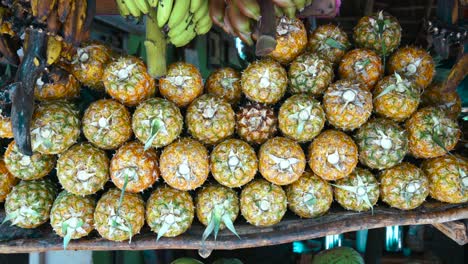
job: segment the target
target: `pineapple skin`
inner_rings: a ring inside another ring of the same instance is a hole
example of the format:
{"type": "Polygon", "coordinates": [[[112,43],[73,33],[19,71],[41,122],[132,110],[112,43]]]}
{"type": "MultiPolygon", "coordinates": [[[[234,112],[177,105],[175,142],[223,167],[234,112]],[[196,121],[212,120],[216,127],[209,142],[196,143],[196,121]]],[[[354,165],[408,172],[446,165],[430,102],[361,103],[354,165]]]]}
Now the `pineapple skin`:
{"type": "Polygon", "coordinates": [[[136,193],[141,192],[152,186],[155,183],[159,176],[158,163],[158,156],[155,150],[153,149],[144,150],[144,146],[140,142],[135,141],[129,142],[120,147],[112,158],[110,164],[110,175],[113,183],[120,189],[124,188],[125,179],[125,175],[121,175],[122,171],[128,168],[136,168],[137,179],[128,177],[128,182],[125,191],[127,192],[136,193]]]}
{"type": "Polygon", "coordinates": [[[281,65],[281,64],[269,58],[264,59],[252,62],[244,71],[241,78],[242,90],[248,99],[259,103],[270,104],[274,104],[280,100],[285,94],[288,82],[286,70],[281,65]]]}
{"type": "Polygon", "coordinates": [[[167,186],[166,186],[155,189],[152,193],[146,204],[146,220],[152,231],[158,233],[161,228],[166,217],[171,214],[175,216],[175,222],[170,227],[166,233],[161,236],[167,237],[175,237],[187,231],[190,227],[194,219],[195,209],[192,198],[188,192],[177,190],[167,186]],[[169,209],[167,208],[173,205],[173,208],[169,209]]]}
{"type": "Polygon", "coordinates": [[[70,193],[81,196],[93,194],[104,188],[105,183],[109,180],[109,160],[105,152],[95,147],[89,143],[80,143],[73,146],[65,152],[58,158],[57,165],[57,176],[62,187],[70,193]]]}
{"type": "Polygon", "coordinates": [[[277,132],[278,120],[272,107],[267,106],[262,104],[248,102],[248,103],[240,107],[236,114],[236,131],[240,138],[252,144],[256,144],[258,145],[264,143],[268,139],[274,136],[277,132]]]}
{"type": "Polygon", "coordinates": [[[4,161],[0,158],[0,202],[4,202],[7,196],[12,190],[15,185],[19,183],[19,179],[13,176],[8,170],[5,165],[4,161]]]}
{"type": "Polygon", "coordinates": [[[82,122],[83,124],[83,133],[87,140],[96,146],[102,149],[109,150],[117,149],[132,136],[131,117],[127,108],[123,105],[114,100],[108,99],[102,99],[92,103],[86,110],[83,116],[82,122]]]}
{"type": "Polygon", "coordinates": [[[158,133],[151,143],[151,147],[158,148],[163,147],[171,143],[178,138],[182,131],[183,127],[183,118],[178,107],[170,101],[160,98],[151,98],[139,105],[134,112],[132,120],[132,127],[136,137],[144,144],[151,138],[151,123],[154,118],[157,118],[164,123],[165,133],[158,133]]]}
{"type": "Polygon", "coordinates": [[[170,101],[174,103],[179,107],[186,107],[194,100],[203,93],[203,82],[202,77],[198,69],[194,65],[184,62],[176,62],[169,65],[167,71],[166,78],[161,78],[159,81],[159,91],[161,95],[170,101]],[[189,79],[185,80],[181,79],[182,83],[181,84],[177,83],[177,77],[186,77],[189,79]]]}
{"type": "Polygon", "coordinates": [[[245,186],[242,190],[240,198],[240,207],[243,217],[251,224],[257,226],[271,226],[280,222],[287,210],[287,198],[285,192],[281,187],[262,179],[256,179],[245,186]],[[263,211],[261,206],[263,206],[263,211]]]}
{"type": "MultiPolygon", "coordinates": [[[[362,180],[364,184],[368,185],[373,184],[376,186],[373,188],[366,188],[366,192],[370,202],[374,206],[378,202],[380,193],[378,185],[378,182],[374,176],[369,170],[360,168],[356,168],[347,178],[340,179],[335,182],[336,185],[347,186],[358,186],[358,182],[357,175],[359,175],[362,180]]],[[[368,211],[372,209],[370,206],[363,201],[359,201],[357,194],[341,189],[337,187],[334,187],[334,196],[336,201],[345,209],[359,212],[364,211],[368,211]]]]}
{"type": "Polygon", "coordinates": [[[102,77],[104,74],[104,70],[107,65],[111,60],[111,52],[110,48],[104,45],[98,44],[92,44],[79,49],[73,59],[74,62],[71,68],[71,73],[75,76],[78,81],[84,85],[92,88],[98,90],[103,90],[104,87],[102,77]],[[88,59],[84,60],[87,55],[88,59]],[[83,56],[83,60],[79,58],[83,56]]]}
{"type": "Polygon", "coordinates": [[[53,204],[50,214],[50,223],[55,233],[61,237],[66,235],[63,233],[62,224],[71,218],[77,218],[82,220],[83,224],[81,227],[80,232],[73,232],[71,238],[76,239],[87,236],[94,228],[94,217],[93,217],[96,204],[95,198],[91,196],[78,196],[70,193],[64,190],[58,195],[53,204]]]}
{"type": "MultiPolygon", "coordinates": [[[[113,241],[123,241],[131,238],[128,233],[122,230],[114,228],[110,224],[114,215],[117,213],[121,191],[115,188],[112,188],[102,195],[97,204],[94,215],[95,228],[103,238],[113,241]]],[[[130,193],[125,193],[123,197],[120,209],[117,216],[122,219],[125,224],[131,226],[132,234],[134,235],[139,233],[145,222],[145,204],[140,194],[130,193]]]]}
{"type": "Polygon", "coordinates": [[[447,117],[444,111],[440,109],[432,107],[427,107],[419,110],[410,117],[405,123],[409,141],[409,151],[414,157],[421,158],[432,158],[444,155],[448,151],[454,149],[461,136],[461,132],[457,123],[457,122],[447,117]],[[445,148],[444,149],[435,143],[430,134],[433,133],[434,125],[434,119],[440,123],[440,127],[439,131],[443,133],[442,137],[440,139],[445,148]]]}
{"type": "Polygon", "coordinates": [[[303,175],[296,181],[285,188],[288,204],[288,208],[297,215],[303,218],[314,218],[325,214],[329,209],[333,201],[333,191],[331,185],[326,181],[309,171],[305,171],[303,175]],[[315,203],[312,205],[308,205],[305,200],[306,195],[311,195],[315,198],[315,203]]]}
{"type": "Polygon", "coordinates": [[[242,95],[241,81],[241,74],[237,71],[232,68],[226,67],[224,68],[220,68],[213,71],[208,78],[205,85],[205,89],[207,93],[213,94],[218,97],[222,98],[228,102],[233,105],[237,104],[240,100],[242,95]]]}
{"type": "Polygon", "coordinates": [[[14,225],[23,228],[36,228],[49,220],[49,213],[57,193],[56,187],[48,180],[37,180],[35,181],[22,181],[17,185],[13,189],[8,195],[5,201],[5,213],[8,215],[23,207],[27,207],[35,211],[37,215],[29,214],[25,216],[23,215],[14,225]]]}
{"type": "MultiPolygon", "coordinates": [[[[204,225],[207,226],[209,223],[216,205],[221,206],[223,214],[228,214],[232,222],[236,222],[235,221],[239,213],[239,199],[237,193],[233,190],[227,187],[217,184],[214,185],[210,185],[202,188],[197,192],[197,195],[195,201],[196,212],[198,220],[204,225]]],[[[221,230],[225,228],[225,225],[222,220],[219,229],[221,230]]]]}
{"type": "Polygon", "coordinates": [[[425,89],[421,96],[421,104],[423,107],[432,106],[439,107],[443,109],[450,118],[456,120],[461,113],[462,109],[462,104],[460,96],[456,91],[444,91],[442,85],[439,83],[432,83],[429,87],[425,89]]]}
{"type": "Polygon", "coordinates": [[[282,64],[287,64],[294,60],[297,56],[303,52],[306,47],[308,39],[306,30],[301,20],[296,18],[291,19],[283,15],[279,20],[276,27],[276,36],[275,38],[277,43],[275,49],[268,55],[282,64]]]}
{"type": "Polygon", "coordinates": [[[309,165],[315,174],[328,181],[337,180],[348,176],[355,168],[358,162],[358,149],[351,137],[344,133],[336,130],[326,130],[319,135],[309,146],[308,150],[309,156],[309,165]],[[338,162],[342,165],[342,169],[338,169],[332,164],[328,162],[328,156],[338,151],[339,158],[338,162]],[[345,160],[342,162],[343,156],[345,160]]]}
{"type": "Polygon", "coordinates": [[[45,177],[55,167],[56,157],[53,155],[49,155],[45,154],[35,153],[31,156],[24,155],[19,151],[15,141],[13,140],[8,146],[5,152],[4,157],[5,165],[9,172],[16,177],[23,180],[36,180],[45,177]]]}
{"type": "Polygon", "coordinates": [[[429,193],[431,197],[440,201],[448,203],[461,203],[468,202],[468,184],[462,184],[467,181],[466,175],[463,179],[463,175],[459,172],[464,172],[465,176],[468,171],[468,160],[464,157],[447,155],[435,158],[424,160],[421,167],[424,172],[427,176],[429,180],[429,193]]]}
{"type": "Polygon", "coordinates": [[[201,186],[207,179],[209,172],[209,161],[207,149],[198,141],[188,138],[183,138],[165,147],[160,156],[160,169],[162,177],[168,185],[176,189],[187,191],[189,190],[193,190],[201,186]],[[190,177],[188,181],[180,175],[178,175],[178,171],[185,158],[187,162],[190,172],[190,177]]]}
{"type": "Polygon", "coordinates": [[[375,85],[382,76],[383,74],[383,66],[380,57],[373,51],[365,49],[354,49],[344,55],[339,65],[338,71],[340,79],[346,79],[355,80],[363,84],[363,87],[368,90],[372,90],[375,85]]]}
{"type": "Polygon", "coordinates": [[[322,25],[318,27],[309,35],[308,48],[311,52],[317,53],[322,58],[329,61],[333,64],[337,64],[341,59],[344,55],[346,51],[351,45],[349,41],[346,33],[339,27],[335,25],[329,24],[327,25],[322,25]],[[336,47],[329,46],[326,42],[329,37],[342,45],[344,49],[334,48],[336,47]]]}
{"type": "Polygon", "coordinates": [[[285,185],[290,184],[301,177],[307,164],[305,155],[299,144],[293,140],[282,137],[276,137],[271,139],[270,139],[262,145],[259,151],[259,170],[262,176],[267,180],[277,185],[285,185]],[[294,164],[289,164],[291,171],[285,171],[280,169],[279,164],[275,163],[271,155],[273,155],[282,159],[295,159],[298,161],[294,164]]]}
{"type": "Polygon", "coordinates": [[[35,99],[40,101],[57,100],[63,99],[68,100],[74,99],[79,97],[80,93],[80,84],[76,78],[71,74],[59,68],[54,68],[48,76],[52,83],[47,83],[41,86],[36,85],[34,92],[35,99]]]}
{"type": "Polygon", "coordinates": [[[220,143],[212,150],[210,160],[211,172],[216,181],[222,185],[231,188],[241,187],[251,181],[256,175],[258,168],[258,160],[254,149],[247,143],[238,139],[229,139],[220,143]],[[232,162],[239,161],[236,165],[230,166],[230,161],[233,160],[232,162]],[[232,157],[231,150],[234,154],[232,157]],[[238,166],[240,162],[241,167],[238,166]]]}
{"type": "Polygon", "coordinates": [[[380,177],[380,192],[382,201],[393,207],[403,210],[410,210],[418,207],[424,202],[429,193],[429,183],[428,179],[420,169],[414,165],[406,162],[403,163],[383,171],[380,177]],[[419,183],[419,188],[416,188],[417,192],[407,201],[405,199],[404,194],[407,184],[413,182],[419,183]]]}
{"type": "Polygon", "coordinates": [[[11,120],[9,117],[5,117],[0,113],[0,138],[13,138],[13,134],[11,120]]]}

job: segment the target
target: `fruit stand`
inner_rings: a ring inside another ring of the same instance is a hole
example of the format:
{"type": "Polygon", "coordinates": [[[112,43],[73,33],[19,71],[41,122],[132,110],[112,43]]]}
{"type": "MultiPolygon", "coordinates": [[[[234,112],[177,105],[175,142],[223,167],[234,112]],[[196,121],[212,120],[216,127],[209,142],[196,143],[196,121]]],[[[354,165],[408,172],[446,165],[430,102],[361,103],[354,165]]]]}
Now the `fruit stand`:
{"type": "Polygon", "coordinates": [[[68,16],[59,2],[43,1],[52,7],[42,6],[33,0],[20,3],[2,2],[1,41],[2,62],[15,69],[16,74],[1,84],[0,138],[6,150],[0,161],[0,220],[0,253],[20,253],[56,250],[110,250],[197,249],[203,257],[215,250],[228,250],[275,245],[374,228],[411,225],[433,225],[460,244],[468,243],[466,223],[456,221],[468,219],[468,161],[466,157],[466,113],[456,89],[467,73],[468,55],[461,53],[449,73],[436,81],[436,64],[431,53],[416,46],[401,46],[402,30],[398,19],[385,12],[372,13],[372,6],[366,6],[366,14],[354,25],[352,37],[339,26],[330,24],[311,28],[312,17],[335,17],[341,1],[194,0],[158,1],[140,0],[72,1],[72,12],[68,16]],[[254,59],[243,68],[211,67],[209,76],[203,76],[199,67],[184,61],[166,63],[166,47],[186,47],[195,37],[207,34],[213,25],[247,45],[254,59]],[[145,50],[146,60],[113,50],[110,46],[94,41],[89,42],[94,14],[141,18],[147,33],[140,46],[145,50]],[[29,24],[18,23],[22,15],[29,24]],[[166,10],[165,3],[178,12],[166,10]],[[28,36],[21,40],[17,32],[28,36]]]}

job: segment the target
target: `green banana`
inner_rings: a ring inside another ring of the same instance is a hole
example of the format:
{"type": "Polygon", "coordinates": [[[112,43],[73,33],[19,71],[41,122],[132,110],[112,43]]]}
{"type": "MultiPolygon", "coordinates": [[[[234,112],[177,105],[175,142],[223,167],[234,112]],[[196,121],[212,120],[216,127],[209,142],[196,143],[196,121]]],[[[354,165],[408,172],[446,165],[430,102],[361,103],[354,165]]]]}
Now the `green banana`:
{"type": "Polygon", "coordinates": [[[174,5],[167,24],[170,28],[173,27],[182,21],[187,13],[189,12],[190,4],[190,0],[177,0],[174,5]]]}
{"type": "MultiPolygon", "coordinates": [[[[210,19],[208,19],[202,23],[197,23],[195,29],[197,34],[200,35],[207,34],[205,33],[209,32],[213,24],[212,19],[211,21],[211,17],[210,19]]],[[[202,20],[198,21],[201,22],[202,22],[202,20]]]]}
{"type": "Polygon", "coordinates": [[[126,17],[130,15],[130,12],[127,7],[123,2],[123,0],[116,0],[116,1],[120,15],[126,17]]]}
{"type": "Polygon", "coordinates": [[[202,2],[206,2],[209,0],[191,0],[190,5],[190,11],[191,13],[195,13],[201,6],[204,3],[202,2]]]}
{"type": "Polygon", "coordinates": [[[144,14],[148,14],[150,6],[149,8],[149,6],[147,2],[145,1],[147,0],[134,0],[135,4],[140,11],[144,14]]]}
{"type": "Polygon", "coordinates": [[[287,17],[291,18],[291,19],[295,18],[296,11],[296,7],[294,6],[290,7],[284,7],[282,8],[287,17]]]}
{"type": "Polygon", "coordinates": [[[136,5],[134,1],[135,0],[122,0],[125,5],[129,11],[131,15],[135,17],[139,17],[141,16],[141,12],[137,6],[136,5]]]}
{"type": "Polygon", "coordinates": [[[157,22],[159,27],[162,28],[168,21],[172,11],[173,7],[174,0],[159,0],[158,4],[157,13],[157,22]]]}
{"type": "Polygon", "coordinates": [[[306,7],[312,4],[313,0],[306,0],[305,3],[305,7],[306,7]]]}
{"type": "Polygon", "coordinates": [[[211,19],[209,16],[205,16],[203,17],[196,22],[196,25],[200,25],[202,26],[208,24],[211,19]]]}
{"type": "Polygon", "coordinates": [[[147,0],[147,2],[149,5],[149,6],[153,7],[157,7],[158,6],[158,2],[160,1],[156,0],[147,0]]]}
{"type": "Polygon", "coordinates": [[[193,21],[196,22],[202,18],[206,16],[209,16],[209,5],[208,0],[205,0],[202,5],[194,14],[193,21]]]}
{"type": "Polygon", "coordinates": [[[195,26],[196,25],[192,24],[187,28],[187,30],[178,35],[173,38],[170,38],[170,41],[174,46],[179,47],[187,45],[188,43],[196,37],[195,26]]]}
{"type": "Polygon", "coordinates": [[[233,0],[232,2],[237,5],[237,6],[242,14],[257,21],[260,19],[260,6],[257,0],[233,0]]]}
{"type": "Polygon", "coordinates": [[[304,9],[306,2],[306,0],[293,0],[294,3],[297,9],[297,10],[302,11],[304,9]]]}
{"type": "Polygon", "coordinates": [[[192,23],[192,19],[193,15],[189,13],[187,13],[187,15],[181,23],[177,24],[174,28],[170,28],[168,34],[169,37],[171,38],[181,33],[186,30],[191,23],[192,23]]]}

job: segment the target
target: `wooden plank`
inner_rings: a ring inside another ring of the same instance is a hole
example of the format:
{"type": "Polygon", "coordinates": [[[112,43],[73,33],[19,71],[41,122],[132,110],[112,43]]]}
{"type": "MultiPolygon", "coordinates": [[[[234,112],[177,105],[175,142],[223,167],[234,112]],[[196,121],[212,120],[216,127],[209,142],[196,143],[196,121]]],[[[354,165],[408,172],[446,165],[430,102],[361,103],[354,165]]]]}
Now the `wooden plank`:
{"type": "MultiPolygon", "coordinates": [[[[280,223],[271,227],[255,227],[246,223],[243,219],[236,220],[236,228],[242,239],[238,239],[226,230],[219,233],[217,241],[210,240],[203,243],[201,237],[204,227],[196,223],[184,234],[175,238],[163,238],[156,243],[156,235],[150,232],[147,227],[139,234],[134,237],[131,244],[124,242],[112,242],[99,237],[96,232],[85,238],[71,242],[68,247],[69,250],[136,250],[159,249],[218,249],[227,250],[266,246],[293,242],[365,229],[371,229],[395,225],[412,225],[441,223],[468,218],[468,203],[455,205],[431,201],[414,210],[408,211],[402,211],[382,205],[375,208],[373,216],[370,212],[362,213],[347,211],[337,207],[332,209],[327,215],[314,219],[302,219],[289,215],[280,223]]],[[[6,234],[11,237],[0,242],[0,253],[16,253],[55,250],[62,250],[62,239],[51,232],[49,224],[34,230],[27,230],[28,234],[19,234],[25,230],[5,225],[0,227],[0,235],[6,234]]],[[[4,213],[0,212],[0,218],[4,218],[4,213]]]]}
{"type": "Polygon", "coordinates": [[[433,224],[433,226],[450,238],[460,245],[463,245],[468,244],[468,233],[466,224],[462,221],[451,221],[453,222],[437,223],[433,224]]]}

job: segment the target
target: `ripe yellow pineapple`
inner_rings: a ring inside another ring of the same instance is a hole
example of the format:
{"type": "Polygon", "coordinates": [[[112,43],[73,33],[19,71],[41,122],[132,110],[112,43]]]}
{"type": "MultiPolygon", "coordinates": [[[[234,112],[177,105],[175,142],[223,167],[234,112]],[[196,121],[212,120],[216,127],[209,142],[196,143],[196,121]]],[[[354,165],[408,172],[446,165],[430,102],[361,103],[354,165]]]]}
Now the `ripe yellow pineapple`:
{"type": "Polygon", "coordinates": [[[131,240],[134,235],[139,233],[145,222],[145,207],[144,202],[140,194],[130,193],[125,193],[121,197],[121,191],[115,188],[112,188],[102,195],[97,204],[94,215],[95,228],[103,238],[113,241],[118,241],[131,240]]]}
{"type": "Polygon", "coordinates": [[[281,105],[278,118],[279,120],[279,127],[284,136],[299,142],[306,142],[311,140],[318,135],[323,128],[325,123],[325,113],[322,108],[319,101],[308,95],[304,94],[298,94],[289,98],[281,105]]]}
{"type": "Polygon", "coordinates": [[[58,102],[45,102],[36,107],[31,124],[31,139],[33,151],[45,154],[58,154],[63,152],[76,142],[80,134],[80,120],[75,106],[71,104],[57,101],[58,102]]]}
{"type": "Polygon", "coordinates": [[[83,196],[93,194],[102,189],[109,178],[109,160],[105,152],[95,147],[89,143],[79,143],[69,149],[60,156],[57,162],[57,176],[63,188],[73,194],[83,196]]]}
{"type": "Polygon", "coordinates": [[[64,99],[74,99],[79,97],[80,91],[80,84],[75,77],[71,74],[58,67],[54,67],[46,76],[43,75],[37,79],[34,91],[35,99],[42,101],[64,99]]]}
{"type": "Polygon", "coordinates": [[[333,80],[334,76],[334,73],[332,65],[329,61],[323,59],[316,54],[312,53],[304,53],[291,62],[288,72],[289,82],[289,91],[294,94],[299,93],[306,93],[314,96],[318,96],[322,94],[333,80]]]}
{"type": "Polygon", "coordinates": [[[73,65],[71,69],[72,74],[83,84],[97,90],[103,90],[103,79],[102,79],[106,65],[110,62],[111,58],[111,52],[110,48],[104,45],[93,43],[82,48],[78,48],[76,54],[73,59],[73,65]]]}
{"type": "Polygon", "coordinates": [[[245,69],[242,75],[242,90],[248,99],[260,103],[269,104],[273,104],[279,101],[285,93],[288,81],[286,70],[277,62],[271,59],[268,58],[259,60],[252,63],[245,69]]]}
{"type": "Polygon", "coordinates": [[[396,73],[385,77],[377,83],[373,91],[374,111],[379,115],[393,120],[397,122],[405,121],[412,113],[417,110],[420,100],[420,95],[419,88],[412,82],[396,73]]]}
{"type": "Polygon", "coordinates": [[[4,202],[7,196],[12,190],[15,185],[19,182],[19,179],[15,177],[10,173],[6,167],[4,161],[3,163],[3,159],[0,159],[0,202],[4,202]]]}
{"type": "Polygon", "coordinates": [[[36,152],[32,156],[28,156],[21,153],[18,148],[14,139],[8,146],[6,152],[5,150],[4,159],[5,163],[4,164],[10,173],[16,177],[23,180],[34,180],[42,178],[48,174],[54,168],[56,159],[54,155],[41,154],[36,152]]]}
{"type": "Polygon", "coordinates": [[[403,210],[410,210],[418,207],[424,202],[429,192],[429,183],[428,179],[420,169],[414,165],[406,162],[403,163],[383,171],[380,177],[380,192],[382,201],[383,201],[393,207],[403,210]]]}
{"type": "Polygon", "coordinates": [[[271,226],[280,222],[287,210],[287,198],[285,192],[281,187],[262,179],[257,179],[247,184],[242,190],[240,198],[240,207],[243,217],[251,224],[257,226],[271,226]]]}
{"type": "Polygon", "coordinates": [[[282,137],[276,137],[271,139],[270,139],[261,146],[259,153],[259,171],[266,180],[278,185],[285,185],[290,184],[298,179],[304,172],[306,165],[306,159],[303,151],[299,144],[292,140],[282,137]]]}
{"type": "Polygon", "coordinates": [[[309,154],[309,165],[315,174],[328,181],[341,179],[349,175],[355,168],[358,162],[358,149],[351,137],[342,132],[335,130],[326,130],[319,135],[310,145],[308,150],[309,154]]]}
{"type": "Polygon", "coordinates": [[[345,32],[339,27],[335,25],[330,24],[326,25],[322,25],[316,28],[309,36],[308,47],[310,51],[316,53],[324,59],[329,61],[333,64],[337,64],[341,59],[344,55],[346,51],[351,45],[345,32]]]}
{"type": "Polygon", "coordinates": [[[445,112],[441,109],[432,107],[427,107],[419,110],[410,117],[406,122],[406,128],[408,133],[409,145],[409,152],[414,156],[418,158],[431,158],[444,155],[455,147],[460,137],[461,132],[456,121],[447,117],[445,112]]]}
{"type": "Polygon", "coordinates": [[[1,108],[0,111],[0,138],[13,138],[13,134],[11,121],[10,117],[5,117],[3,114],[1,108]]]}
{"type": "Polygon", "coordinates": [[[432,83],[429,87],[425,89],[421,96],[421,105],[424,107],[429,106],[433,106],[442,108],[446,113],[449,117],[456,120],[460,114],[462,110],[462,104],[460,96],[456,91],[444,91],[441,83],[432,83]]]}
{"type": "Polygon", "coordinates": [[[225,139],[234,133],[235,125],[235,114],[228,102],[211,94],[205,94],[191,103],[187,110],[186,117],[187,128],[191,135],[198,140],[206,144],[215,144],[225,139]]]}
{"type": "Polygon", "coordinates": [[[128,106],[136,106],[141,102],[155,95],[155,80],[147,73],[147,69],[144,63],[141,59],[134,57],[120,57],[115,61],[108,64],[102,77],[106,92],[113,98],[128,106]]]}
{"type": "Polygon", "coordinates": [[[303,175],[295,182],[287,186],[285,190],[286,192],[289,209],[301,217],[306,218],[312,218],[320,216],[326,213],[329,209],[333,200],[333,191],[331,185],[326,181],[309,171],[305,171],[303,175]]]}
{"type": "Polygon", "coordinates": [[[306,48],[307,42],[307,33],[303,23],[300,19],[296,18],[290,18],[283,16],[278,19],[276,27],[276,40],[277,44],[275,49],[268,55],[277,61],[283,64],[289,63],[297,57],[306,48]]]}
{"type": "Polygon", "coordinates": [[[159,90],[162,96],[174,103],[179,107],[185,107],[191,103],[192,101],[203,93],[203,84],[202,77],[198,69],[194,65],[184,62],[176,62],[168,66],[166,77],[159,80],[159,90]]]}
{"type": "Polygon", "coordinates": [[[194,216],[194,206],[192,198],[188,192],[177,190],[167,186],[159,187],[153,191],[146,204],[146,220],[152,231],[158,234],[157,239],[161,237],[175,237],[187,231],[191,226],[194,216]]]}
{"type": "Polygon", "coordinates": [[[208,78],[206,82],[205,88],[207,93],[210,93],[222,98],[229,102],[231,104],[237,104],[241,98],[242,93],[241,82],[241,74],[237,71],[228,67],[220,68],[213,71],[208,78]]]}
{"type": "Polygon", "coordinates": [[[273,108],[262,104],[257,103],[247,102],[247,104],[240,106],[238,111],[236,114],[236,130],[238,135],[243,139],[248,142],[252,144],[261,144],[276,134],[277,128],[278,119],[274,112],[273,108]]]}
{"type": "Polygon", "coordinates": [[[132,122],[132,127],[136,137],[145,145],[145,150],[151,147],[158,148],[163,147],[173,142],[177,138],[178,138],[183,128],[183,118],[178,107],[170,101],[160,98],[152,98],[140,104],[136,109],[133,115],[132,122]]]}
{"type": "Polygon", "coordinates": [[[247,143],[238,139],[229,139],[222,142],[215,147],[211,153],[211,173],[218,183],[231,188],[240,187],[251,181],[254,178],[258,168],[258,160],[254,149],[247,143]]]}
{"type": "Polygon", "coordinates": [[[429,193],[433,198],[443,202],[452,203],[463,203],[468,201],[468,161],[465,157],[449,155],[448,154],[443,156],[422,161],[422,169],[429,179],[429,193]]]}
{"type": "Polygon", "coordinates": [[[323,107],[327,116],[328,122],[335,127],[346,131],[353,130],[363,125],[368,119],[371,116],[373,107],[372,100],[372,94],[362,87],[360,83],[349,80],[339,80],[329,86],[323,97],[323,107]]]}
{"type": "Polygon", "coordinates": [[[340,79],[346,79],[355,80],[363,84],[363,87],[368,90],[372,90],[375,85],[380,78],[383,74],[383,66],[380,57],[373,51],[365,49],[355,49],[345,54],[345,55],[339,65],[338,71],[340,79]]]}
{"type": "Polygon", "coordinates": [[[199,142],[189,138],[183,138],[165,147],[160,156],[160,167],[161,175],[167,184],[174,188],[181,190],[192,190],[201,186],[207,179],[209,172],[208,150],[199,142]]]}
{"type": "Polygon", "coordinates": [[[134,141],[125,144],[119,148],[111,160],[110,167],[110,175],[115,186],[127,192],[135,193],[140,192],[152,186],[159,176],[158,165],[157,158],[158,160],[158,155],[154,149],[145,150],[143,145],[140,142],[134,141]]]}
{"type": "Polygon", "coordinates": [[[111,99],[102,99],[94,102],[87,108],[83,116],[82,122],[83,124],[83,134],[90,142],[101,149],[112,150],[117,148],[120,146],[130,138],[132,134],[131,121],[131,117],[129,112],[125,106],[111,99]]]}
{"type": "Polygon", "coordinates": [[[390,58],[388,64],[388,72],[392,73],[396,72],[410,80],[414,82],[422,89],[426,88],[432,81],[435,74],[435,64],[430,54],[423,49],[415,47],[404,47],[397,50],[390,58]]]}

